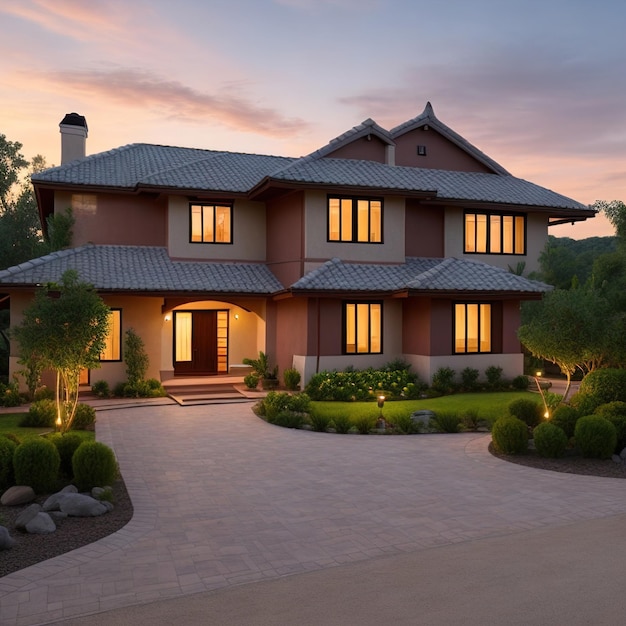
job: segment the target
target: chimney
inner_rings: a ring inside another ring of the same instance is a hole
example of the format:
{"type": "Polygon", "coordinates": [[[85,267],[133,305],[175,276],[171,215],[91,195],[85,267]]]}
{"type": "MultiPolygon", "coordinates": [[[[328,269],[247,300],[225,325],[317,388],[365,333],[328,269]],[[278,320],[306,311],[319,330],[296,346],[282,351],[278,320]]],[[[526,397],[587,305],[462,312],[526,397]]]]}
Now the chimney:
{"type": "Polygon", "coordinates": [[[86,138],[88,134],[87,123],[85,117],[75,113],[68,113],[59,124],[62,137],[61,142],[61,165],[86,156],[86,138]]]}

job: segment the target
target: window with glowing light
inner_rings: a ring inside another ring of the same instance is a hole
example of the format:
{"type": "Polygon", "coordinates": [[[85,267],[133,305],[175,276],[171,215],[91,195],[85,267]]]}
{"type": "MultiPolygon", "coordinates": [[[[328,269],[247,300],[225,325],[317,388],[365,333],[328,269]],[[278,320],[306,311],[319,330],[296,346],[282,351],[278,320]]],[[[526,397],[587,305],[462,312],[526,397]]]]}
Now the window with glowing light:
{"type": "Polygon", "coordinates": [[[491,304],[475,303],[456,303],[455,307],[454,334],[454,352],[459,354],[470,353],[489,353],[492,349],[491,331],[492,327],[492,309],[491,304]]]}
{"type": "Polygon", "coordinates": [[[464,253],[489,254],[503,254],[522,255],[526,254],[526,217],[522,215],[491,213],[478,213],[466,212],[464,220],[464,253]]]}
{"type": "Polygon", "coordinates": [[[377,354],[382,353],[382,303],[378,302],[367,303],[359,302],[345,302],[344,307],[344,354],[377,354]]]}
{"type": "Polygon", "coordinates": [[[121,309],[113,309],[109,312],[108,323],[108,334],[107,334],[105,347],[100,356],[100,361],[121,361],[121,355],[122,332],[121,321],[121,309]]]}
{"type": "Polygon", "coordinates": [[[370,243],[382,243],[382,200],[376,199],[337,197],[328,197],[328,241],[335,242],[370,243]]]}
{"type": "Polygon", "coordinates": [[[232,206],[228,205],[204,204],[190,204],[190,241],[193,243],[205,243],[228,244],[232,243],[232,206]]]}

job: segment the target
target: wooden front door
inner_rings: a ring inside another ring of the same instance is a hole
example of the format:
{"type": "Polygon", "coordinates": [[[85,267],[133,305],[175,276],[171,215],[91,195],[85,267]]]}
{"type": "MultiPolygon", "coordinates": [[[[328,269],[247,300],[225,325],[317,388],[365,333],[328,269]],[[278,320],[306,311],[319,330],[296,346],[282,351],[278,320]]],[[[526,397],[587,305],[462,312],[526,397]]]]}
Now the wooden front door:
{"type": "Polygon", "coordinates": [[[175,311],[174,346],[174,366],[175,374],[196,375],[209,375],[218,373],[218,311],[212,310],[196,310],[192,311],[175,311]]]}

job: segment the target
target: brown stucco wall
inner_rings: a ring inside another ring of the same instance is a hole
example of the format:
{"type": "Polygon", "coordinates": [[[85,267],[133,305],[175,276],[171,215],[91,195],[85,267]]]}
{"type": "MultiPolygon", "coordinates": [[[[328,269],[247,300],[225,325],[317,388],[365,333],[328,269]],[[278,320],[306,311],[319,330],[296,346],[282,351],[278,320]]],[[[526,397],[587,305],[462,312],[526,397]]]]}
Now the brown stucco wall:
{"type": "Polygon", "coordinates": [[[306,354],[307,344],[308,308],[307,298],[289,298],[276,302],[276,345],[275,352],[281,378],[285,369],[293,367],[293,354],[306,354]]]}
{"type": "Polygon", "coordinates": [[[421,128],[408,132],[396,139],[396,165],[435,169],[442,169],[459,171],[482,172],[489,172],[490,170],[433,129],[426,131],[421,128]],[[426,156],[418,156],[417,151],[417,145],[426,145],[426,156]]]}
{"type": "Polygon", "coordinates": [[[406,199],[405,232],[405,244],[406,256],[413,257],[421,257],[444,258],[444,210],[439,207],[425,206],[415,200],[406,199]]]}
{"type": "Polygon", "coordinates": [[[520,301],[516,300],[507,300],[502,303],[502,353],[515,353],[521,351],[521,345],[517,337],[517,331],[521,323],[520,301]]]}
{"type": "MultiPolygon", "coordinates": [[[[74,210],[73,246],[79,246],[89,242],[96,244],[166,246],[166,199],[150,195],[114,194],[98,193],[95,213],[74,210]]],[[[71,206],[71,193],[58,192],[55,196],[55,212],[64,211],[71,206]]]]}
{"type": "Polygon", "coordinates": [[[386,163],[386,154],[387,144],[374,135],[369,135],[370,139],[366,137],[359,138],[327,155],[330,158],[335,158],[356,159],[374,161],[382,163],[386,163]]]}
{"type": "Polygon", "coordinates": [[[296,192],[283,197],[271,200],[267,204],[267,226],[266,233],[267,241],[266,250],[268,266],[282,284],[286,287],[297,281],[303,275],[304,197],[304,192],[296,192]]]}

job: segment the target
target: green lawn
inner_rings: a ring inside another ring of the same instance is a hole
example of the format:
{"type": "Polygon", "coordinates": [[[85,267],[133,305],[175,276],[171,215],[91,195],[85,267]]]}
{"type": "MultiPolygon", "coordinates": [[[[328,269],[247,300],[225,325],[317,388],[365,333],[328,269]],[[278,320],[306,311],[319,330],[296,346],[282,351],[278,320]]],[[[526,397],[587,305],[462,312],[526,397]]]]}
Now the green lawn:
{"type": "MultiPolygon", "coordinates": [[[[38,436],[53,431],[53,429],[47,428],[32,428],[20,427],[19,423],[24,414],[22,413],[16,413],[14,414],[0,414],[0,435],[7,433],[11,433],[15,435],[21,440],[31,437],[38,436]]],[[[92,431],[74,431],[81,435],[85,440],[93,440],[96,434],[92,431]]]]}
{"type": "MultiPolygon", "coordinates": [[[[457,394],[428,399],[386,402],[383,409],[383,416],[393,422],[393,417],[399,415],[407,415],[418,410],[430,410],[443,413],[455,413],[460,416],[469,410],[477,413],[479,419],[486,420],[491,424],[499,417],[506,414],[508,405],[514,400],[521,398],[529,398],[539,403],[540,399],[537,395],[527,391],[512,392],[475,393],[457,394]]],[[[380,410],[375,402],[324,402],[316,401],[311,403],[313,412],[327,416],[332,419],[335,415],[348,415],[352,421],[365,416],[379,416],[380,410]]]]}

